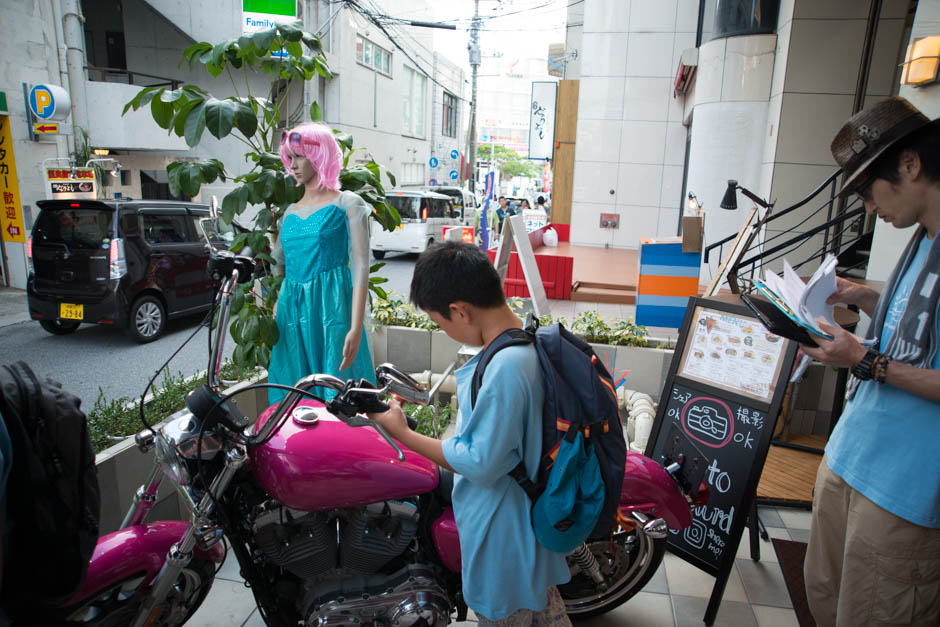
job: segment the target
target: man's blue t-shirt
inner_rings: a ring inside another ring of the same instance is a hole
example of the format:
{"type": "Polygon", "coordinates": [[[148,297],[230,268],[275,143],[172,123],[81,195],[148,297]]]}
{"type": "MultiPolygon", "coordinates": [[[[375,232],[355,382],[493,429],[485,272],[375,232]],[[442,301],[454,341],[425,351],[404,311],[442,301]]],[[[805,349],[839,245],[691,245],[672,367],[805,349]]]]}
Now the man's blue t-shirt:
{"type": "MultiPolygon", "coordinates": [[[[940,440],[940,404],[914,395],[888,384],[867,381],[860,384],[853,399],[848,402],[828,442],[826,449],[829,467],[852,487],[880,507],[914,524],[940,529],[940,457],[937,453],[940,440]]],[[[905,308],[914,283],[924,264],[932,241],[925,237],[921,241],[914,259],[898,284],[888,309],[880,340],[880,350],[884,350],[896,329],[905,308]]],[[[940,351],[930,367],[940,370],[940,351]]],[[[940,329],[940,311],[934,320],[940,329]]]]}
{"type": "Polygon", "coordinates": [[[532,526],[529,497],[507,473],[523,459],[530,478],[536,478],[542,447],[542,412],[545,391],[537,356],[533,345],[509,347],[499,351],[487,365],[475,404],[471,410],[471,381],[480,353],[456,371],[459,411],[455,436],[443,442],[444,458],[459,475],[455,479],[452,501],[460,538],[464,598],[469,608],[491,620],[503,619],[521,609],[542,610],[546,604],[546,593],[550,586],[567,582],[570,576],[564,554],[551,552],[537,542],[532,526]]]}

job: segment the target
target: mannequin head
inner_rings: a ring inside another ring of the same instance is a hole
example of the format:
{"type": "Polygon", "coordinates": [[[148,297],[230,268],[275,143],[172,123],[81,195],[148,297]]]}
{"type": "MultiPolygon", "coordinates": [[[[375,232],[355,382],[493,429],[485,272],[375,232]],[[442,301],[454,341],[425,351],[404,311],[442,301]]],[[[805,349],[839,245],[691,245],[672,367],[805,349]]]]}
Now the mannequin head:
{"type": "Polygon", "coordinates": [[[317,123],[307,123],[285,132],[282,136],[280,148],[280,157],[286,168],[301,184],[312,185],[316,189],[326,189],[339,192],[339,173],[341,169],[341,151],[332,131],[327,126],[317,123]],[[304,157],[316,173],[312,178],[300,180],[292,167],[293,157],[304,157]]]}

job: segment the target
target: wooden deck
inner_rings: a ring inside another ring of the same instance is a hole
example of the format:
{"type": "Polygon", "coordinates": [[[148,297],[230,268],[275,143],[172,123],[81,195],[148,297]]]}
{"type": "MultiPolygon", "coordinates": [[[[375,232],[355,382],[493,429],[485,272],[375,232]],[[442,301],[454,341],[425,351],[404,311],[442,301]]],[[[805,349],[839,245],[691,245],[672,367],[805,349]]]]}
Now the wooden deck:
{"type": "MultiPolygon", "coordinates": [[[[818,467],[822,459],[821,455],[792,449],[781,446],[771,445],[760,479],[757,492],[758,499],[793,502],[795,504],[812,504],[812,492],[818,467]]],[[[787,441],[794,444],[821,449],[825,447],[826,437],[791,433],[787,441]]]]}

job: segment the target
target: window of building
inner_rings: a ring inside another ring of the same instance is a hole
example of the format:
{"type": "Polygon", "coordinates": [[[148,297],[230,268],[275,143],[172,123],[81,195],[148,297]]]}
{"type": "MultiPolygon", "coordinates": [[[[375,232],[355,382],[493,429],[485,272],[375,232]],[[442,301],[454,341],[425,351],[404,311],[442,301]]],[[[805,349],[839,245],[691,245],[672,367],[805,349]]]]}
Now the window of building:
{"type": "Polygon", "coordinates": [[[387,75],[391,75],[391,53],[370,41],[360,36],[357,36],[356,43],[356,58],[358,62],[387,75]]]}
{"type": "Polygon", "coordinates": [[[443,96],[442,129],[442,134],[447,137],[456,137],[457,101],[456,96],[444,91],[443,96]]]}
{"type": "Polygon", "coordinates": [[[403,82],[403,134],[419,138],[424,138],[426,133],[426,116],[427,77],[412,68],[405,67],[403,82]]]}

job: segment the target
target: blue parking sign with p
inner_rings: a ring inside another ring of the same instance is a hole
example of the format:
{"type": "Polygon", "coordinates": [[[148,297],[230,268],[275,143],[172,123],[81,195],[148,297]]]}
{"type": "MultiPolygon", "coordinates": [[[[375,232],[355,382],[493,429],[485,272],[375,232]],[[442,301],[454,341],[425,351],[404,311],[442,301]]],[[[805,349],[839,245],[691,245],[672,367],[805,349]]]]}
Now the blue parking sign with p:
{"type": "Polygon", "coordinates": [[[51,90],[44,85],[36,85],[29,91],[29,105],[32,112],[37,118],[44,119],[49,119],[55,114],[56,104],[51,90]]]}

